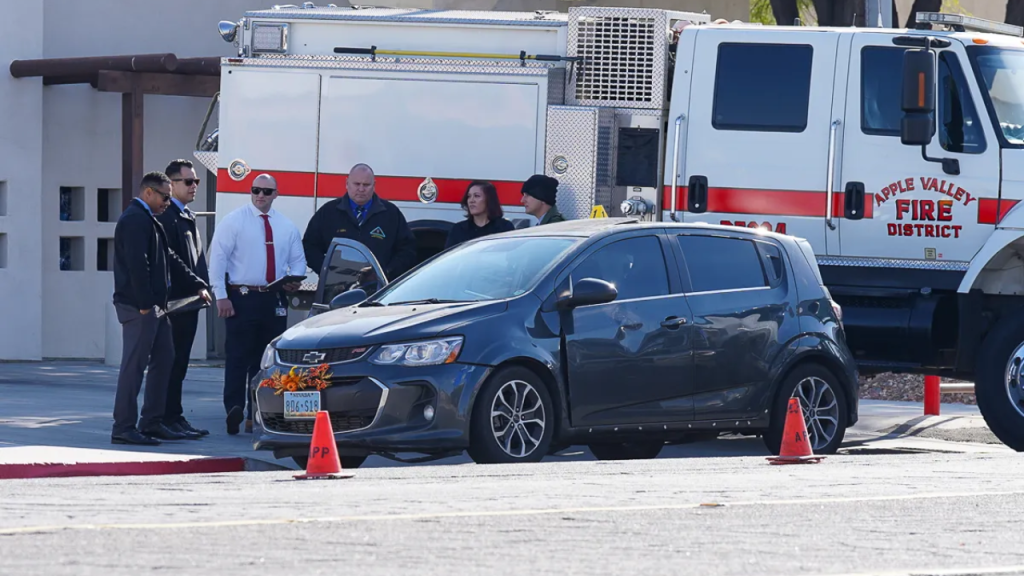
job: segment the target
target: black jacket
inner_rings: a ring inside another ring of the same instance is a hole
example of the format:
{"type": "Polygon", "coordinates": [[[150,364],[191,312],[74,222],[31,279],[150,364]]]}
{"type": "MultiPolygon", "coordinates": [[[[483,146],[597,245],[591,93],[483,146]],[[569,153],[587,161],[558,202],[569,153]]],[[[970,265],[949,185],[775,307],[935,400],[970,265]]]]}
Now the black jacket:
{"type": "Polygon", "coordinates": [[[208,284],[194,275],[176,254],[168,250],[167,237],[163,228],[153,215],[142,206],[137,199],[133,199],[120,217],[115,227],[114,277],[115,285],[113,301],[142,310],[149,309],[156,305],[166,308],[168,299],[168,285],[172,282],[171,270],[187,284],[186,292],[194,294],[208,284]]]}
{"type": "MultiPolygon", "coordinates": [[[[163,227],[166,234],[168,247],[184,262],[188,269],[208,285],[209,281],[209,275],[206,255],[199,237],[195,217],[189,217],[172,201],[165,211],[156,218],[163,227]]],[[[171,282],[170,299],[178,299],[194,295],[196,291],[191,289],[192,284],[189,278],[181,274],[177,267],[172,267],[171,272],[171,282]]]]}
{"type": "Polygon", "coordinates": [[[457,223],[450,229],[445,247],[447,249],[463,242],[485,236],[514,230],[515,228],[512,222],[504,218],[489,221],[485,226],[481,227],[477,226],[471,217],[457,223]]]}
{"type": "Polygon", "coordinates": [[[416,241],[401,211],[393,204],[374,195],[369,213],[363,225],[358,227],[356,217],[352,212],[347,195],[328,202],[318,209],[309,222],[303,237],[304,252],[308,266],[319,274],[331,242],[335,238],[345,238],[357,241],[368,247],[383,268],[389,282],[414,266],[417,258],[416,241]]]}

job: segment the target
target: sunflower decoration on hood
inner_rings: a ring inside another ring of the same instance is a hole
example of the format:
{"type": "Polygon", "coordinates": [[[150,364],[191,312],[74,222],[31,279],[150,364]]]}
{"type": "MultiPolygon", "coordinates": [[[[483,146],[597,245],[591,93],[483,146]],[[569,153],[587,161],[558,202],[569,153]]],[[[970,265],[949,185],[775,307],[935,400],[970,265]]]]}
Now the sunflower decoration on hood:
{"type": "Polygon", "coordinates": [[[287,372],[276,371],[273,375],[261,381],[259,387],[266,387],[275,389],[275,395],[279,395],[286,391],[291,392],[301,391],[310,388],[320,391],[329,386],[332,375],[328,370],[330,366],[326,363],[307,370],[302,370],[297,367],[293,367],[287,372]]]}

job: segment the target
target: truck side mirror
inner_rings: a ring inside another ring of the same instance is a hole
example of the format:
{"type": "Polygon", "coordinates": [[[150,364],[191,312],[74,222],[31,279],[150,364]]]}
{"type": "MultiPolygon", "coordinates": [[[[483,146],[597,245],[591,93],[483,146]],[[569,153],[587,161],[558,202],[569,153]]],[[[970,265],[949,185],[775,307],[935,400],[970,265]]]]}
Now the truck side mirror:
{"type": "Polygon", "coordinates": [[[901,123],[901,142],[906,145],[919,145],[924,146],[930,143],[934,133],[934,121],[932,117],[935,108],[934,101],[935,63],[933,53],[928,50],[907,50],[904,54],[902,74],[902,83],[901,106],[904,114],[901,123]]]}

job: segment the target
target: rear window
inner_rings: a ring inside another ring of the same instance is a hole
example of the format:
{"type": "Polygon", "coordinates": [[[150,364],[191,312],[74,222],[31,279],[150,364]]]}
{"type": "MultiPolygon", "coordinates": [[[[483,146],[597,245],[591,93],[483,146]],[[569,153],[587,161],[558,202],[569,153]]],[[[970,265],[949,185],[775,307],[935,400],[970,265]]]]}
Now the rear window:
{"type": "Polygon", "coordinates": [[[767,287],[768,283],[759,253],[751,240],[724,237],[693,235],[680,235],[676,237],[683,253],[693,292],[706,292],[767,287]]]}
{"type": "Polygon", "coordinates": [[[712,117],[712,125],[719,130],[782,132],[803,132],[807,126],[813,53],[810,45],[778,44],[724,43],[719,46],[712,117]]]}

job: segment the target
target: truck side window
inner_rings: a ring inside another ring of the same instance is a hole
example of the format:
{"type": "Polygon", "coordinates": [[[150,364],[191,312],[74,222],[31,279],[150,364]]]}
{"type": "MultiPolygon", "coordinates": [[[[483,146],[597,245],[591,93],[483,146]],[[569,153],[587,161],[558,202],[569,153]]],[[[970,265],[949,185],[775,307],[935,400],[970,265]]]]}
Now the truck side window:
{"type": "Polygon", "coordinates": [[[712,124],[716,130],[760,131],[767,132],[803,132],[807,125],[813,51],[810,45],[735,43],[719,44],[715,82],[712,124]]]}
{"type": "MultiPolygon", "coordinates": [[[[864,47],[861,52],[861,129],[866,134],[899,137],[902,114],[900,100],[903,48],[879,47],[864,47]]],[[[938,85],[940,120],[938,128],[938,140],[944,149],[951,152],[978,154],[984,152],[986,146],[983,132],[963,72],[956,55],[948,51],[940,53],[938,72],[938,85]]]]}
{"type": "Polygon", "coordinates": [[[956,55],[948,50],[940,54],[938,70],[939,118],[939,140],[942,148],[948,151],[972,154],[979,154],[985,151],[986,146],[983,132],[965,76],[956,55]]]}

